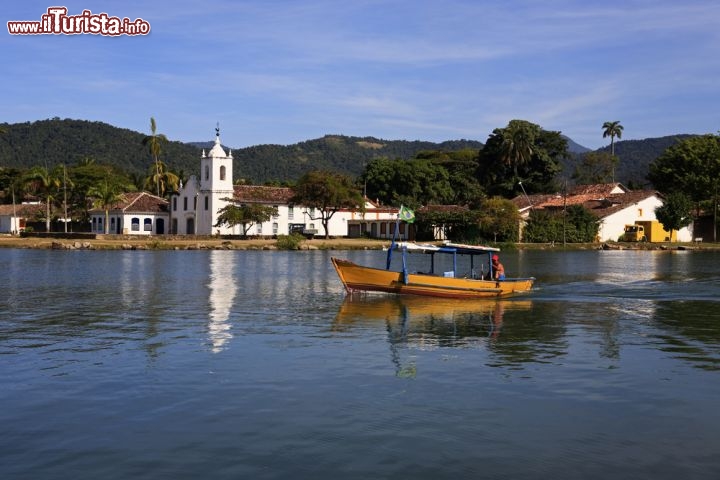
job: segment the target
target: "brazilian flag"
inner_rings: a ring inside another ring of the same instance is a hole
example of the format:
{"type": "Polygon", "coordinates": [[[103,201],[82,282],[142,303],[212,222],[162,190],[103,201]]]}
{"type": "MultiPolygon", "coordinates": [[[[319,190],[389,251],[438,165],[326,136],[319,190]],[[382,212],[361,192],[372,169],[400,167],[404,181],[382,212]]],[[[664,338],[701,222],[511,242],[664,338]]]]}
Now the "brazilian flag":
{"type": "Polygon", "coordinates": [[[413,211],[407,207],[401,206],[399,213],[399,219],[404,221],[408,223],[413,223],[415,219],[415,215],[413,211]]]}

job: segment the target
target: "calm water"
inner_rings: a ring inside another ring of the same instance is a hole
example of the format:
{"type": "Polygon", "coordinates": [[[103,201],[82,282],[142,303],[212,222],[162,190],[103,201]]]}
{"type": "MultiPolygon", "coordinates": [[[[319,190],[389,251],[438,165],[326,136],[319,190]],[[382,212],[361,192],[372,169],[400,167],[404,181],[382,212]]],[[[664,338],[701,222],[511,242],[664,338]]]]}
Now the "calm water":
{"type": "Polygon", "coordinates": [[[462,478],[706,479],[720,477],[720,252],[563,251],[506,253],[501,257],[509,275],[538,277],[536,292],[504,301],[466,302],[372,296],[346,297],[328,259],[333,255],[382,266],[384,252],[98,251],[0,250],[0,479],[87,479],[462,478]]]}

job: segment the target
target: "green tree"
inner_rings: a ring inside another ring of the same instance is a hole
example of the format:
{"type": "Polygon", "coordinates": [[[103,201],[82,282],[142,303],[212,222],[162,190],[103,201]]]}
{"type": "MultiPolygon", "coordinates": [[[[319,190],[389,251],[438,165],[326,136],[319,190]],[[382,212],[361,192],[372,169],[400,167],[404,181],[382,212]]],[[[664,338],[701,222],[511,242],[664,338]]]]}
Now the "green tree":
{"type": "Polygon", "coordinates": [[[365,206],[362,194],[358,191],[350,177],[340,174],[327,171],[311,171],[302,176],[295,187],[293,187],[294,194],[291,202],[316,210],[319,213],[309,217],[313,220],[321,220],[325,233],[325,239],[329,238],[328,224],[333,215],[342,208],[359,208],[363,211],[365,206]]]}
{"type": "Polygon", "coordinates": [[[536,139],[539,134],[540,130],[539,126],[523,120],[511,120],[508,125],[501,133],[502,137],[501,150],[502,161],[512,169],[514,176],[514,180],[518,180],[518,169],[527,166],[535,152],[534,148],[536,139]]]}
{"type": "Polygon", "coordinates": [[[109,165],[97,163],[94,159],[88,158],[81,159],[75,166],[69,167],[67,173],[73,185],[70,195],[69,202],[72,217],[87,221],[89,217],[88,207],[92,205],[92,200],[88,198],[88,191],[92,188],[96,187],[104,181],[108,181],[112,184],[117,184],[122,191],[132,191],[136,190],[128,176],[115,167],[109,165]]]}
{"type": "Polygon", "coordinates": [[[476,175],[481,186],[489,196],[512,197],[522,192],[518,182],[522,182],[528,194],[551,192],[557,189],[557,176],[561,169],[560,159],[569,158],[567,141],[559,132],[545,130],[527,121],[513,120],[507,127],[495,129],[479,153],[478,167],[476,175]]]}
{"type": "Polygon", "coordinates": [[[417,159],[409,160],[378,158],[368,164],[359,181],[365,186],[369,198],[380,200],[383,204],[396,205],[405,205],[413,209],[430,204],[447,204],[454,198],[454,192],[448,171],[442,166],[429,159],[417,159]]]}
{"type": "Polygon", "coordinates": [[[680,192],[686,195],[693,203],[697,216],[704,202],[717,201],[718,190],[720,181],[720,136],[708,134],[706,135],[687,138],[669,147],[663,154],[650,164],[648,178],[659,191],[666,195],[675,192],[680,192]]]}
{"type": "Polygon", "coordinates": [[[105,216],[104,233],[109,234],[109,208],[121,201],[123,197],[121,191],[121,186],[106,179],[104,179],[95,186],[89,189],[87,195],[93,199],[93,206],[104,210],[105,216]]]}
{"type": "Polygon", "coordinates": [[[529,219],[523,231],[523,241],[530,243],[548,243],[552,242],[561,243],[588,243],[596,240],[599,229],[599,219],[581,205],[571,205],[564,210],[552,211],[541,209],[531,211],[529,219]]]}
{"type": "Polygon", "coordinates": [[[672,192],[665,197],[662,205],[655,209],[655,214],[657,218],[667,231],[678,230],[689,225],[692,221],[692,202],[683,192],[672,192]]]}
{"type": "Polygon", "coordinates": [[[46,167],[35,166],[29,170],[25,179],[25,183],[31,191],[37,194],[40,198],[45,200],[46,206],[46,231],[50,232],[51,212],[51,203],[55,200],[62,182],[62,170],[58,168],[50,170],[46,167]]]}
{"type": "Polygon", "coordinates": [[[608,121],[603,123],[603,138],[610,137],[611,141],[611,155],[614,156],[615,155],[614,148],[614,140],[616,136],[618,139],[622,138],[622,134],[624,127],[620,123],[620,121],[608,121]]]}
{"type": "Polygon", "coordinates": [[[168,143],[167,137],[163,134],[157,134],[157,126],[154,117],[151,117],[150,121],[151,129],[151,135],[145,137],[142,141],[143,145],[147,146],[154,161],[156,186],[157,188],[157,196],[161,197],[161,190],[160,181],[161,175],[159,157],[162,151],[163,146],[168,143]]]}
{"type": "Polygon", "coordinates": [[[579,184],[595,184],[608,183],[614,180],[614,170],[617,164],[617,157],[602,151],[596,151],[583,154],[581,162],[576,165],[572,178],[579,184]]]}
{"type": "MultiPolygon", "coordinates": [[[[253,225],[269,221],[274,215],[278,215],[275,207],[259,204],[237,205],[231,203],[220,209],[217,221],[215,227],[227,225],[231,228],[237,225],[242,225],[243,232],[242,235],[247,237],[247,232],[253,225]]],[[[225,200],[232,201],[231,199],[223,199],[225,200]]]]}
{"type": "Polygon", "coordinates": [[[168,193],[179,189],[180,177],[166,168],[165,162],[157,161],[151,170],[150,174],[146,179],[144,184],[145,188],[152,188],[153,185],[157,186],[158,196],[163,197],[168,193]]]}
{"type": "MultiPolygon", "coordinates": [[[[620,121],[614,121],[610,122],[604,122],[603,127],[603,138],[610,137],[611,141],[611,156],[615,159],[614,142],[615,136],[619,139],[622,138],[622,134],[624,127],[620,123],[620,121]]],[[[612,182],[615,182],[615,164],[612,164],[612,182]]]]}
{"type": "Polygon", "coordinates": [[[479,229],[482,236],[495,242],[514,242],[518,241],[518,236],[520,217],[516,206],[512,201],[498,197],[494,197],[483,202],[480,207],[479,222],[479,229]]]}
{"type": "Polygon", "coordinates": [[[435,239],[436,229],[442,229],[445,238],[455,241],[467,242],[471,243],[478,240],[478,231],[477,227],[479,220],[479,211],[470,209],[464,206],[449,207],[434,209],[427,208],[416,211],[416,217],[415,221],[416,229],[416,239],[431,241],[435,239]]]}
{"type": "Polygon", "coordinates": [[[475,175],[478,167],[478,150],[466,148],[458,151],[427,151],[419,152],[416,156],[416,160],[429,160],[435,165],[441,167],[447,171],[447,179],[450,190],[449,194],[443,193],[449,204],[476,206],[485,198],[484,192],[475,175]]]}

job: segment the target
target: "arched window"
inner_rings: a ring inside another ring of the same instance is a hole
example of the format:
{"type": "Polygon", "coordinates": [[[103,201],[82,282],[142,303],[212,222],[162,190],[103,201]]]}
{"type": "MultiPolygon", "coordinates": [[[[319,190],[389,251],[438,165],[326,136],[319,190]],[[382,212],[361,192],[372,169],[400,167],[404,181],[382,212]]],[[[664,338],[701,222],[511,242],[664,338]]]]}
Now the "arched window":
{"type": "Polygon", "coordinates": [[[225,180],[226,178],[226,168],[225,166],[221,166],[220,169],[220,180],[225,180]]]}
{"type": "Polygon", "coordinates": [[[140,229],[140,222],[139,218],[135,217],[134,216],[131,220],[131,230],[134,231],[139,231],[140,229]]]}
{"type": "Polygon", "coordinates": [[[206,165],[205,168],[205,180],[209,180],[209,174],[210,170],[208,165],[206,165]]]}
{"type": "Polygon", "coordinates": [[[152,221],[150,218],[146,218],[145,220],[144,218],[144,231],[148,232],[152,232],[152,221]]]}

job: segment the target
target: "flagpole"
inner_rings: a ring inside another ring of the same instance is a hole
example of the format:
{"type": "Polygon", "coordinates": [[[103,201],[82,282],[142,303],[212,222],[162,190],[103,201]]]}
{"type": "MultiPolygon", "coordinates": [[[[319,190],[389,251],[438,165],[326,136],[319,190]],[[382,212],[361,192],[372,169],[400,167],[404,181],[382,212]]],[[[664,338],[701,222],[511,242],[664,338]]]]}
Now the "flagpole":
{"type": "MultiPolygon", "coordinates": [[[[395,247],[396,238],[397,238],[399,230],[400,214],[398,211],[398,213],[392,238],[391,244],[388,250],[386,266],[386,270],[390,270],[392,259],[392,252],[395,247]]],[[[402,210],[402,205],[401,208],[402,210]]]]}

